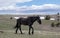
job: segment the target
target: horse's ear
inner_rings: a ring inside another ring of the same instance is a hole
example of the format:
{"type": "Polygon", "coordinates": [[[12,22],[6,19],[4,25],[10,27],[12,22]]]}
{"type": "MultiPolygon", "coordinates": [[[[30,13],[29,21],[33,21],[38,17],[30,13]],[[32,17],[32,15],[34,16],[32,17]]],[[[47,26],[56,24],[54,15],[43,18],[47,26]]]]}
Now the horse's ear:
{"type": "Polygon", "coordinates": [[[40,18],[39,14],[37,17],[40,18]]]}
{"type": "Polygon", "coordinates": [[[37,15],[38,17],[40,16],[38,15],[37,15]]]}

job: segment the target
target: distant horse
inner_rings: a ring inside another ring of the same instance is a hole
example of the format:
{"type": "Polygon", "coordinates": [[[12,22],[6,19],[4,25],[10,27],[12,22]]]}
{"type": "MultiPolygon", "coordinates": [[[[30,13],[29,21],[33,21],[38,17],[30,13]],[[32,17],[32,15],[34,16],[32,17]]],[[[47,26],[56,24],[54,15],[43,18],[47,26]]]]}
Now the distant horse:
{"type": "Polygon", "coordinates": [[[26,18],[21,18],[17,19],[17,22],[15,27],[13,28],[16,28],[16,35],[19,28],[20,31],[22,35],[23,34],[21,29],[21,25],[28,25],[29,27],[29,32],[28,32],[30,36],[30,31],[32,28],[32,34],[34,34],[34,28],[32,26],[35,21],[36,21],[40,24],[41,24],[41,20],[39,16],[30,16],[26,18]]]}

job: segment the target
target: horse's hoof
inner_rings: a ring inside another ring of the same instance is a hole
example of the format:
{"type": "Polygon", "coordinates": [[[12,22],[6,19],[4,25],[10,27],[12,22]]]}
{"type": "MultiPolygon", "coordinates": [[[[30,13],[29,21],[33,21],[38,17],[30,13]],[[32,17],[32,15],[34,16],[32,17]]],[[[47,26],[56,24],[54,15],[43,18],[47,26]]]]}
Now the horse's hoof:
{"type": "Polygon", "coordinates": [[[33,32],[32,35],[34,34],[33,32]]]}
{"type": "Polygon", "coordinates": [[[31,35],[30,32],[29,35],[31,35]]]}
{"type": "Polygon", "coordinates": [[[28,32],[29,36],[30,35],[32,34],[28,32]]]}
{"type": "Polygon", "coordinates": [[[23,34],[25,33],[20,33],[23,34]]]}
{"type": "Polygon", "coordinates": [[[0,31],[1,33],[5,33],[2,31],[0,31]]]}
{"type": "Polygon", "coordinates": [[[16,34],[18,33],[13,33],[16,34]]]}
{"type": "Polygon", "coordinates": [[[32,32],[32,36],[34,33],[35,32],[32,32]]]}

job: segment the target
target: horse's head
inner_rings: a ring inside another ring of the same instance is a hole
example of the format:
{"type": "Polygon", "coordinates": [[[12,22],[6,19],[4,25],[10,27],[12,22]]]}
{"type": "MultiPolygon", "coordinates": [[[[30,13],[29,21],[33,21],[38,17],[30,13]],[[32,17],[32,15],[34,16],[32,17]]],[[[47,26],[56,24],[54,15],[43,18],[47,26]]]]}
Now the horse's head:
{"type": "Polygon", "coordinates": [[[33,22],[37,21],[40,25],[41,23],[41,21],[40,16],[30,16],[29,19],[33,22]]]}
{"type": "Polygon", "coordinates": [[[35,17],[37,18],[37,22],[40,24],[42,24],[41,21],[40,16],[35,17]]]}

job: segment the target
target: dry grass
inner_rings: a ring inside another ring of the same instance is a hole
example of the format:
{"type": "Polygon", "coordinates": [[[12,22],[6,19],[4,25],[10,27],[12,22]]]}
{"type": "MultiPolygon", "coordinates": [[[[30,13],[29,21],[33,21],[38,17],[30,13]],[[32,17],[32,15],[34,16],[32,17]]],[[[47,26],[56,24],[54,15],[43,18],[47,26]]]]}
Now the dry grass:
{"type": "Polygon", "coordinates": [[[16,23],[16,19],[12,19],[11,21],[10,17],[12,16],[7,15],[9,16],[5,15],[0,15],[0,30],[4,31],[3,32],[2,34],[0,31],[0,38],[60,38],[60,28],[58,27],[53,27],[53,28],[49,25],[53,22],[54,22],[56,21],[43,20],[42,21],[42,25],[39,25],[36,21],[33,25],[35,31],[34,35],[28,35],[28,26],[22,26],[22,31],[23,29],[24,34],[21,35],[20,33],[16,34],[14,34],[15,32],[14,33],[15,29],[12,27],[14,27],[16,23]],[[25,33],[24,31],[25,29],[25,33]],[[57,32],[54,32],[55,31],[57,32]],[[59,31],[59,32],[58,33],[58,31],[59,31]]]}

